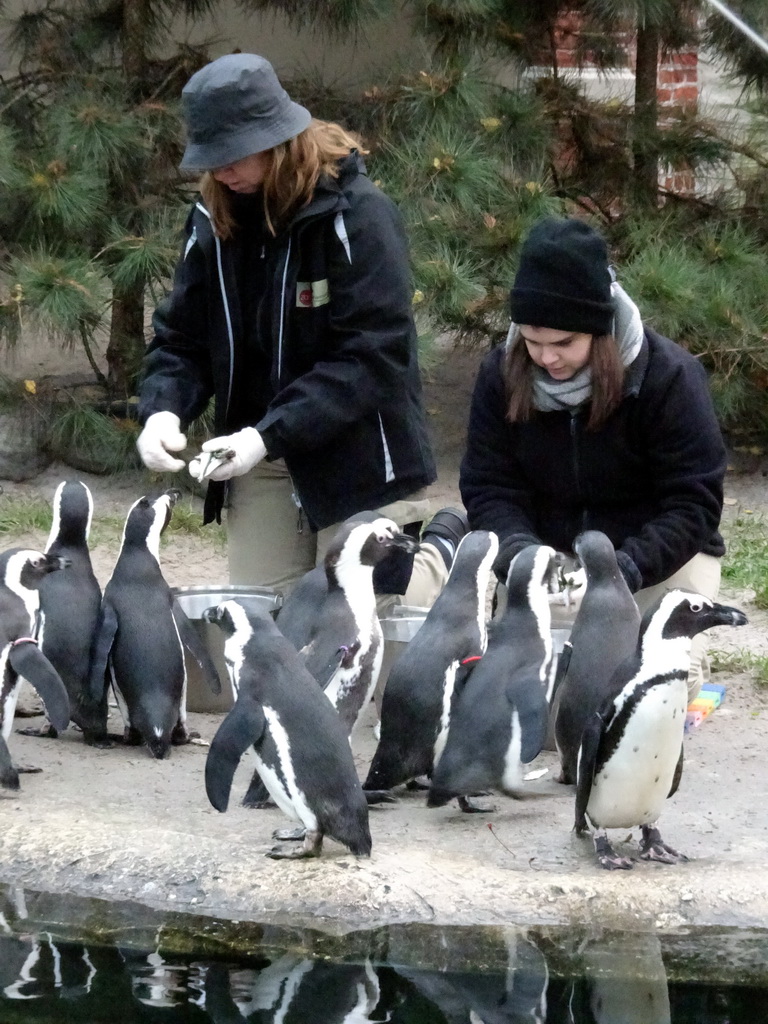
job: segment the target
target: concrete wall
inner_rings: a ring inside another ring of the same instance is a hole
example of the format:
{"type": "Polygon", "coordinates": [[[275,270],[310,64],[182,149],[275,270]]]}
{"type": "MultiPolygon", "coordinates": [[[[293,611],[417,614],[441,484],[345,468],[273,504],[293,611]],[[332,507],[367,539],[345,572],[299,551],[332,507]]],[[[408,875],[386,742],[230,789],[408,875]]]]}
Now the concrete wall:
{"type": "MultiPolygon", "coordinates": [[[[333,39],[310,30],[298,31],[281,16],[272,14],[246,15],[231,3],[222,0],[217,6],[216,13],[192,25],[179,17],[172,23],[172,37],[176,42],[207,43],[213,58],[237,49],[261,54],[272,62],[280,75],[309,77],[321,75],[327,84],[345,85],[355,90],[370,84],[399,62],[413,66],[422,51],[415,37],[410,20],[403,15],[371,22],[355,39],[333,39]]],[[[10,20],[26,9],[35,10],[35,0],[9,0],[3,7],[4,15],[0,20],[0,29],[5,30],[10,20]]],[[[3,40],[0,46],[0,75],[13,70],[13,60],[3,40]]]]}

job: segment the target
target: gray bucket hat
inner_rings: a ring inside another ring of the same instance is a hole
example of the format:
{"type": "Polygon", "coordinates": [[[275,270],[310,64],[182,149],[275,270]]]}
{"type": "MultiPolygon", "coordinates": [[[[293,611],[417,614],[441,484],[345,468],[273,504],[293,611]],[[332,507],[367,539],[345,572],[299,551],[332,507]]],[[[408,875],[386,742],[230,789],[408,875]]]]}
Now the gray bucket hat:
{"type": "Polygon", "coordinates": [[[225,166],[252,154],[262,152],[291,139],[308,127],[313,117],[307,109],[292,101],[281,85],[271,64],[265,58],[252,54],[238,53],[223,56],[206,65],[192,76],[182,91],[182,110],[187,129],[187,144],[180,166],[181,170],[200,172],[225,166]]]}

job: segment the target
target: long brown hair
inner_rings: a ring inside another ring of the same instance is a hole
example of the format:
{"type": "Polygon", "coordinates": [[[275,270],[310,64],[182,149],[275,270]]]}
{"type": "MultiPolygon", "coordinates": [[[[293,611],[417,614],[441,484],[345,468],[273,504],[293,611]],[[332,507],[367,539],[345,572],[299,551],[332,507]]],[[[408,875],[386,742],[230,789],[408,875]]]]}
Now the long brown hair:
{"type": "MultiPolygon", "coordinates": [[[[269,164],[261,190],[264,212],[268,230],[274,236],[293,214],[309,202],[321,175],[338,176],[338,161],[354,150],[366,154],[360,138],[336,123],[313,119],[308,127],[298,135],[268,151],[269,164]]],[[[200,183],[200,191],[211,218],[215,233],[222,239],[231,238],[236,226],[230,202],[232,193],[225,185],[215,179],[211,172],[205,172],[200,183]]]]}
{"type": "MultiPolygon", "coordinates": [[[[587,426],[588,430],[597,430],[617,407],[622,398],[625,369],[620,356],[618,345],[612,334],[593,335],[588,362],[592,372],[592,385],[591,406],[587,426]]],[[[506,419],[511,423],[528,422],[534,414],[534,371],[535,365],[528,352],[518,326],[516,336],[509,341],[502,362],[502,373],[508,400],[506,419]]]]}

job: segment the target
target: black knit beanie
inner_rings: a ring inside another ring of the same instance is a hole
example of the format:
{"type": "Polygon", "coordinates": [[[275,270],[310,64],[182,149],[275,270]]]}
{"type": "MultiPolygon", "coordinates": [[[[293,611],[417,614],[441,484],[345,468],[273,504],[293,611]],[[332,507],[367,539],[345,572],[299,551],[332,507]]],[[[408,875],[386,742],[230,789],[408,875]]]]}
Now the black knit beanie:
{"type": "Polygon", "coordinates": [[[519,268],[510,294],[511,314],[514,323],[598,335],[610,333],[614,314],[607,247],[602,237],[584,222],[574,219],[547,218],[533,226],[522,247],[519,268]]]}

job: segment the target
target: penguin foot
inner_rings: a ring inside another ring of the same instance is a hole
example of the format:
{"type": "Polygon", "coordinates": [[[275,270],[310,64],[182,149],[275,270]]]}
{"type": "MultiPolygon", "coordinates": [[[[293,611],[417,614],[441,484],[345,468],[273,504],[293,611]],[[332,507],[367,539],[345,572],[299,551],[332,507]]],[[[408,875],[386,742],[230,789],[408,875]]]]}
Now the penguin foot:
{"type": "Polygon", "coordinates": [[[59,733],[52,724],[48,723],[40,728],[31,727],[15,730],[17,734],[39,738],[58,738],[59,733]]]}
{"type": "Polygon", "coordinates": [[[7,790],[16,791],[20,790],[20,782],[18,772],[11,766],[4,771],[0,776],[0,787],[7,790]]]}
{"type": "Polygon", "coordinates": [[[460,810],[465,813],[495,813],[497,809],[495,805],[480,805],[475,803],[468,797],[460,795],[457,799],[460,810]]]}
{"type": "Polygon", "coordinates": [[[296,829],[278,829],[273,831],[272,838],[281,841],[303,841],[307,834],[307,828],[298,828],[296,829]]]}
{"type": "Polygon", "coordinates": [[[83,740],[85,744],[98,749],[109,749],[113,748],[116,742],[123,743],[123,736],[113,736],[111,737],[105,733],[92,733],[87,730],[83,730],[83,740]]]}
{"type": "Polygon", "coordinates": [[[39,717],[45,714],[45,711],[41,704],[40,706],[24,707],[17,707],[14,713],[14,717],[19,718],[30,718],[39,717]]]}
{"type": "Polygon", "coordinates": [[[43,772],[42,768],[36,766],[16,764],[14,766],[15,771],[20,774],[38,774],[43,772]]]}
{"type": "Polygon", "coordinates": [[[364,795],[368,806],[378,805],[385,803],[398,803],[397,798],[388,790],[363,790],[364,795]]]}
{"type": "Polygon", "coordinates": [[[143,744],[143,739],[140,732],[135,728],[131,726],[127,726],[124,731],[123,737],[122,739],[124,744],[131,746],[139,746],[143,744]]]}
{"type": "Polygon", "coordinates": [[[642,826],[643,837],[641,845],[640,859],[669,864],[688,862],[687,856],[678,852],[663,842],[657,828],[650,826],[642,826]]]}
{"type": "Polygon", "coordinates": [[[320,831],[312,831],[306,830],[303,840],[303,845],[299,848],[287,849],[284,847],[274,847],[267,852],[266,856],[272,859],[299,859],[319,857],[322,849],[323,835],[320,831]]]}
{"type": "Polygon", "coordinates": [[[409,780],[406,784],[406,789],[410,791],[414,791],[429,790],[431,785],[428,776],[420,776],[409,780]]]}
{"type": "Polygon", "coordinates": [[[254,771],[251,781],[242,801],[242,806],[253,809],[273,808],[277,805],[272,800],[258,772],[254,771]]]}
{"type": "Polygon", "coordinates": [[[630,858],[621,856],[614,851],[606,836],[595,836],[594,841],[595,851],[597,856],[598,864],[605,869],[610,870],[629,870],[634,868],[634,861],[630,858]]]}
{"type": "Polygon", "coordinates": [[[199,732],[193,730],[189,730],[182,723],[178,723],[174,728],[171,735],[171,744],[180,746],[189,744],[194,739],[200,739],[201,737],[199,732]]]}

